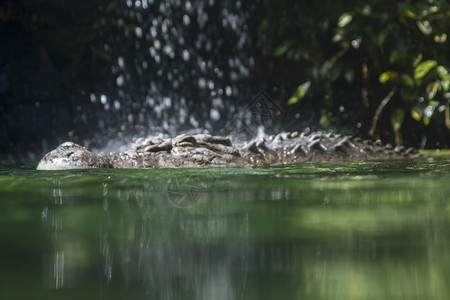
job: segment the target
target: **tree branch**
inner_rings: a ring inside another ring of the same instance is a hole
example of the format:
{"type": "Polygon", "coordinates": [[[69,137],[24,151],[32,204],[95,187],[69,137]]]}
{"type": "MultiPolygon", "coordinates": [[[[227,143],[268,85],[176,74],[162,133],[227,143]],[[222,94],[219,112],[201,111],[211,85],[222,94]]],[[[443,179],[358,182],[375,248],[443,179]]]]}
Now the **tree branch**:
{"type": "Polygon", "coordinates": [[[372,125],[368,133],[370,134],[368,135],[373,135],[376,129],[376,125],[379,117],[383,109],[388,103],[395,93],[396,92],[396,88],[395,86],[381,102],[378,107],[375,113],[372,121],[372,125]]]}

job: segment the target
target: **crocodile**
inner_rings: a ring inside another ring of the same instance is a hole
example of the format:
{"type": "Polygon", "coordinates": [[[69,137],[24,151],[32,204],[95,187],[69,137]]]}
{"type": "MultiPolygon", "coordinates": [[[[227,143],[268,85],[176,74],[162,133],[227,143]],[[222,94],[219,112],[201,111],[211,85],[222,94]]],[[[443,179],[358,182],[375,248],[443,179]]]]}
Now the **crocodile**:
{"type": "Polygon", "coordinates": [[[54,150],[46,154],[40,161],[37,167],[38,170],[46,170],[92,168],[180,168],[203,167],[237,167],[260,166],[278,164],[291,164],[309,162],[371,161],[378,160],[410,159],[419,156],[417,149],[398,146],[394,147],[389,144],[384,144],[379,140],[374,141],[330,132],[316,132],[310,133],[285,132],[265,138],[258,138],[242,143],[233,144],[229,137],[206,134],[184,134],[171,138],[154,137],[138,138],[127,151],[105,154],[97,154],[78,144],[71,142],[62,143],[54,150]]]}

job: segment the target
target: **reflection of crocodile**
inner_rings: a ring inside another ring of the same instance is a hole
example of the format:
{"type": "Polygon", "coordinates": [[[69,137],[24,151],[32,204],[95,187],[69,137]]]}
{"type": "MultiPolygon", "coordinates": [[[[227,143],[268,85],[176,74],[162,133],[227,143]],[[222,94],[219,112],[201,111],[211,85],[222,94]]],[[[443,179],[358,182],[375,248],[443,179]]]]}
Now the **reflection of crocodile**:
{"type": "Polygon", "coordinates": [[[309,134],[293,132],[295,133],[283,133],[264,139],[256,139],[246,143],[233,145],[230,138],[205,134],[193,135],[184,134],[172,139],[165,139],[158,137],[137,139],[128,151],[103,155],[93,153],[81,146],[71,142],[64,143],[54,150],[45,155],[36,168],[42,170],[84,168],[166,168],[189,167],[223,167],[258,166],[272,164],[287,164],[303,162],[380,160],[412,158],[418,155],[416,150],[412,148],[394,147],[388,144],[384,145],[379,141],[374,142],[337,134],[320,132],[309,134]]]}

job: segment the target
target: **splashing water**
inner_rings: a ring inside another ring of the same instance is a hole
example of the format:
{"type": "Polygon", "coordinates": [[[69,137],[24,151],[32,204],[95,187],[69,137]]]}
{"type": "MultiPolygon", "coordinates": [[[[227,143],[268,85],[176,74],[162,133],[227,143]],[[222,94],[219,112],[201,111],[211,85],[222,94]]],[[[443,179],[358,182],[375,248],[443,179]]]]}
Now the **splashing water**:
{"type": "Polygon", "coordinates": [[[127,0],[122,7],[106,18],[105,25],[109,30],[104,39],[103,48],[113,62],[111,69],[111,80],[97,92],[90,94],[91,106],[86,108],[77,121],[86,123],[94,110],[98,133],[93,138],[84,140],[83,145],[97,147],[102,145],[104,151],[120,150],[135,137],[162,134],[174,135],[183,132],[205,132],[216,133],[239,112],[239,108],[251,100],[251,90],[248,86],[248,79],[254,65],[254,59],[248,53],[249,42],[247,22],[255,5],[244,4],[240,1],[220,1],[208,0],[186,1],[177,0],[159,1],[135,1],[127,0]]]}

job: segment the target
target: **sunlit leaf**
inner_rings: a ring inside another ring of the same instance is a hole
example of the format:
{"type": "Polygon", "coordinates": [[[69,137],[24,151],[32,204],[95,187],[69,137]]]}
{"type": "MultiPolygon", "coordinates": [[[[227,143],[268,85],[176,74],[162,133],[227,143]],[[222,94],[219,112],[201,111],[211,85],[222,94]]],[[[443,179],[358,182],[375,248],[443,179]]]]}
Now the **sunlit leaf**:
{"type": "Polygon", "coordinates": [[[405,10],[406,15],[411,18],[414,19],[418,18],[417,17],[417,15],[413,12],[411,10],[407,9],[408,10],[405,10]]]}
{"type": "Polygon", "coordinates": [[[446,68],[443,66],[439,65],[436,69],[437,72],[439,76],[442,80],[450,80],[449,72],[448,72],[447,68],[446,68]]]}
{"type": "Polygon", "coordinates": [[[413,7],[409,4],[404,2],[400,2],[399,4],[398,2],[398,8],[399,12],[403,12],[404,14],[410,18],[415,19],[417,19],[417,13],[413,11],[413,7]]]}
{"type": "Polygon", "coordinates": [[[417,25],[420,30],[423,34],[428,35],[432,33],[432,27],[429,21],[427,20],[421,20],[417,22],[417,25]]]}
{"type": "Polygon", "coordinates": [[[394,71],[385,71],[387,72],[383,72],[379,77],[379,82],[382,83],[386,82],[395,78],[398,77],[398,73],[394,71]]]}
{"type": "Polygon", "coordinates": [[[443,91],[446,92],[448,92],[450,87],[450,81],[448,80],[443,80],[441,81],[440,82],[441,86],[443,91]]]}
{"type": "Polygon", "coordinates": [[[424,112],[424,108],[422,104],[418,103],[411,109],[411,115],[414,120],[419,121],[422,119],[424,112]]]}
{"type": "Polygon", "coordinates": [[[291,105],[295,104],[305,96],[311,85],[311,83],[312,82],[308,81],[298,86],[298,87],[296,91],[292,97],[288,100],[287,104],[288,106],[291,105]]]}
{"type": "Polygon", "coordinates": [[[417,80],[422,78],[433,68],[437,65],[437,62],[433,60],[428,60],[419,64],[415,69],[414,73],[414,78],[417,80]]]}
{"type": "Polygon", "coordinates": [[[413,67],[417,67],[421,62],[423,57],[422,53],[419,53],[415,59],[414,59],[413,63],[413,67]]]}
{"type": "Polygon", "coordinates": [[[439,8],[436,6],[432,6],[430,7],[425,11],[425,15],[426,15],[438,12],[439,8]]]}
{"type": "Polygon", "coordinates": [[[365,15],[370,15],[372,12],[371,6],[367,4],[363,7],[362,12],[362,14],[365,15]]]}
{"type": "Polygon", "coordinates": [[[299,99],[296,97],[293,97],[289,98],[289,99],[287,103],[288,106],[292,105],[297,103],[300,99],[299,99]]]}
{"type": "Polygon", "coordinates": [[[339,33],[337,33],[333,36],[332,41],[332,42],[336,43],[342,41],[343,38],[341,34],[339,33]]]}
{"type": "Polygon", "coordinates": [[[352,16],[350,13],[344,13],[339,17],[338,22],[338,26],[342,28],[349,24],[352,20],[353,17],[352,16]]]}
{"type": "Polygon", "coordinates": [[[428,99],[430,100],[434,98],[438,90],[440,85],[438,81],[437,83],[436,81],[428,84],[426,90],[428,99]]]}
{"type": "Polygon", "coordinates": [[[428,103],[430,104],[425,107],[423,117],[423,121],[425,126],[428,126],[431,118],[433,116],[435,109],[439,104],[439,102],[435,101],[431,101],[428,103]]]}
{"type": "Polygon", "coordinates": [[[437,43],[442,43],[446,42],[447,38],[447,34],[445,33],[440,35],[435,35],[434,37],[434,41],[437,43]]]}

